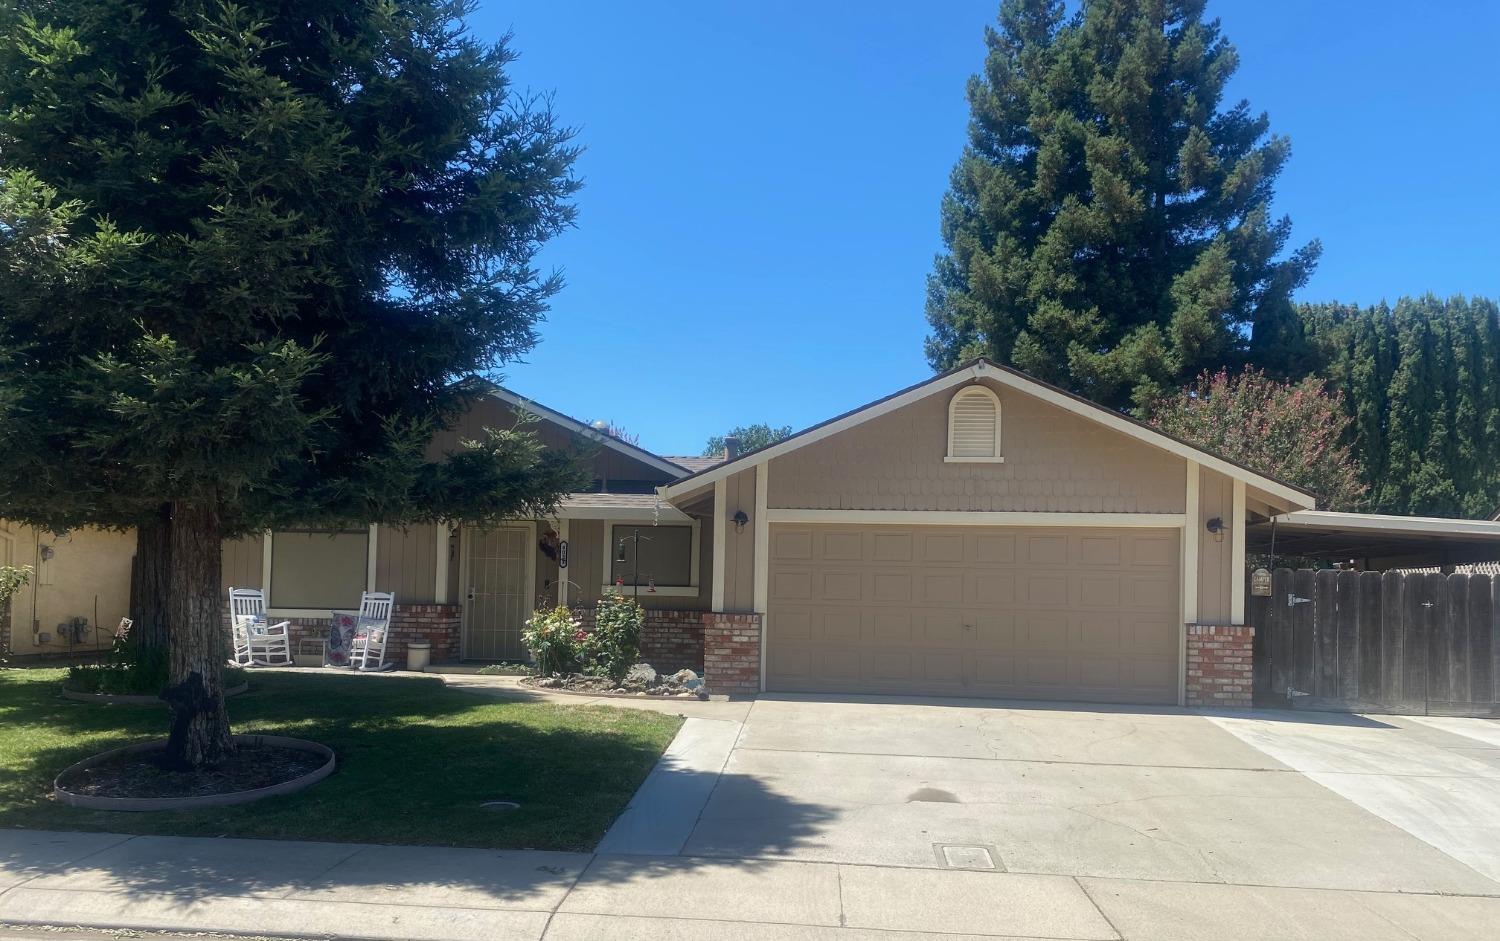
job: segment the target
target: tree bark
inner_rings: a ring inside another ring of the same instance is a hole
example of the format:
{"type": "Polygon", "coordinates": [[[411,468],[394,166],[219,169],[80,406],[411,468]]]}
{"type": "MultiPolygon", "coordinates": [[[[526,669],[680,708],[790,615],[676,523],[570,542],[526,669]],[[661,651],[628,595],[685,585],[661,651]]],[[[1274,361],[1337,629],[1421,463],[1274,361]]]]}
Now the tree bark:
{"type": "Polygon", "coordinates": [[[164,504],[158,515],[137,527],[136,560],[132,575],[131,613],[134,622],[131,629],[130,641],[138,656],[145,656],[169,650],[170,638],[167,615],[170,579],[170,546],[171,540],[170,507],[164,504]]]}
{"type": "Polygon", "coordinates": [[[170,585],[167,615],[171,639],[169,688],[162,694],[171,711],[171,729],[164,762],[170,767],[197,769],[218,764],[234,750],[222,688],[222,669],[225,658],[225,633],[220,613],[221,547],[220,523],[215,506],[179,501],[172,505],[169,547],[170,585]]]}

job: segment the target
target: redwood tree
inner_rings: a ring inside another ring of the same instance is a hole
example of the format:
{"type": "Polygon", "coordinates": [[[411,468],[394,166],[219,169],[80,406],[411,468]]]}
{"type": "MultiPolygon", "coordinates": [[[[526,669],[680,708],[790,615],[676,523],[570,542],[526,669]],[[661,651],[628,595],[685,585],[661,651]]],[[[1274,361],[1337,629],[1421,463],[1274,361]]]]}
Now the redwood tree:
{"type": "Polygon", "coordinates": [[[1310,378],[1294,383],[1279,382],[1252,368],[1235,375],[1225,370],[1204,374],[1179,393],[1162,397],[1150,405],[1149,422],[1167,433],[1314,492],[1320,509],[1353,510],[1360,508],[1366,491],[1360,466],[1349,445],[1351,420],[1346,414],[1340,393],[1326,391],[1321,380],[1310,378]]]}
{"type": "Polygon", "coordinates": [[[480,42],[465,30],[468,1],[400,0],[384,3],[175,0],[20,0],[0,6],[0,449],[0,515],[51,526],[131,526],[168,508],[171,760],[186,767],[213,764],[233,748],[221,692],[220,547],[225,538],[286,524],[404,523],[542,512],[577,478],[566,458],[546,454],[528,430],[492,434],[431,462],[424,449],[476,389],[465,378],[486,375],[534,345],[536,325],[561,280],[535,269],[535,252],[574,218],[571,132],[555,121],[548,102],[516,93],[508,80],[509,44],[480,42]]]}

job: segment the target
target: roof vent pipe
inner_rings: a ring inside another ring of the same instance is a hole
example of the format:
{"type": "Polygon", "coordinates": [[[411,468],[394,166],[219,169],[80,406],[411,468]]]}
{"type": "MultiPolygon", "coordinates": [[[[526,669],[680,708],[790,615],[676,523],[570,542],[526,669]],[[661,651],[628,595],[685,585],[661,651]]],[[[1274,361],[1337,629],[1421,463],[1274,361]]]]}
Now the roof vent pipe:
{"type": "Polygon", "coordinates": [[[738,437],[732,435],[724,437],[725,455],[725,461],[731,461],[738,457],[740,453],[740,441],[738,437]]]}

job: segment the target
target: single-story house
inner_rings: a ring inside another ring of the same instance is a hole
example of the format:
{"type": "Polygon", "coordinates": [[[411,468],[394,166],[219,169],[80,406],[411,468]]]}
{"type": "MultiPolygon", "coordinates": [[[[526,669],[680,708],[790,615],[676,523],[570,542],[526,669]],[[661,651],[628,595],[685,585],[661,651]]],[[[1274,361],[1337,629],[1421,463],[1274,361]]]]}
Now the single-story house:
{"type": "MultiPolygon", "coordinates": [[[[529,413],[549,448],[595,442],[592,488],[566,497],[554,518],[487,525],[372,527],[349,532],[279,531],[225,544],[223,585],[265,589],[272,615],[289,618],[303,637],[325,627],[331,609],[352,608],[365,588],[397,593],[393,655],[414,639],[430,640],[435,659],[520,659],[523,622],[536,607],[567,603],[587,618],[604,589],[616,584],[648,608],[642,655],[660,669],[700,668],[717,691],[940,695],[1143,703],[1249,703],[1253,628],[1245,624],[1247,534],[1271,520],[1307,518],[1313,495],[1004,366],[981,358],[754,451],[705,459],[657,455],[501,388],[475,402],[458,427],[432,443],[434,452],[529,413]]],[[[1487,525],[1490,552],[1500,547],[1500,523],[1487,525]]],[[[16,652],[26,653],[26,630],[15,630],[16,652]]],[[[32,622],[32,638],[48,632],[45,624],[32,622]]]]}

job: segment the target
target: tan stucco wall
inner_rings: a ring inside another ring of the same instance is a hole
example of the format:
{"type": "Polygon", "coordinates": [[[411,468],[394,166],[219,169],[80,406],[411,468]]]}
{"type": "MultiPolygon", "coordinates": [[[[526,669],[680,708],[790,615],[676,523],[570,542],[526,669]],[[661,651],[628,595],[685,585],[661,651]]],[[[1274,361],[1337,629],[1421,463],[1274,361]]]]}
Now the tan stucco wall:
{"type": "Polygon", "coordinates": [[[1244,525],[1243,520],[1237,521],[1232,518],[1233,496],[1233,482],[1231,478],[1204,467],[1200,472],[1199,511],[1196,520],[1189,520],[1188,524],[1196,527],[1199,541],[1198,566],[1198,624],[1226,625],[1231,623],[1232,597],[1232,533],[1234,527],[1244,525]],[[1215,517],[1222,518],[1228,528],[1217,537],[1205,530],[1206,521],[1215,517]]]}
{"type": "Polygon", "coordinates": [[[1004,463],[946,463],[947,409],[952,392],[938,393],[772,460],[769,469],[768,506],[775,508],[978,511],[1182,513],[1185,505],[1184,460],[1008,387],[988,382],[1002,402],[1001,438],[1004,463]]]}
{"type": "Polygon", "coordinates": [[[96,636],[99,647],[108,649],[112,633],[121,618],[128,614],[134,533],[86,529],[73,530],[62,536],[20,525],[0,523],[0,563],[8,552],[11,564],[33,566],[33,578],[12,598],[11,639],[14,654],[67,653],[69,645],[59,637],[57,624],[82,616],[98,631],[87,634],[83,647],[93,648],[96,636]],[[51,546],[54,558],[43,561],[41,548],[51,546]],[[50,635],[50,643],[39,643],[40,634],[50,635]]]}

